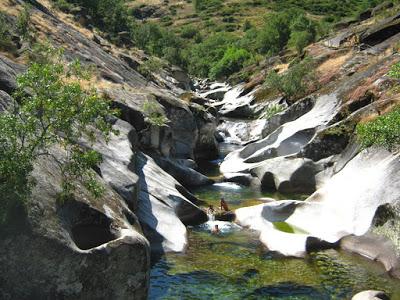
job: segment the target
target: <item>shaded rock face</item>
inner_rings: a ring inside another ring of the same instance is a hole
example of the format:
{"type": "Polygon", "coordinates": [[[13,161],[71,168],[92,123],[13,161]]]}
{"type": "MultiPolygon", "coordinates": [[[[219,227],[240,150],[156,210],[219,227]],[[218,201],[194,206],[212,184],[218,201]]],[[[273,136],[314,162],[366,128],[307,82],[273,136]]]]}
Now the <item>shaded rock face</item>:
{"type": "Polygon", "coordinates": [[[136,171],[139,177],[140,188],[139,197],[139,204],[137,214],[141,223],[144,227],[145,234],[150,240],[153,250],[158,251],[170,251],[179,252],[184,250],[187,245],[187,235],[185,225],[196,225],[207,221],[207,214],[189,200],[195,201],[195,197],[185,190],[173,177],[168,174],[157,165],[152,158],[139,152],[136,162],[136,171]]]}
{"type": "MultiPolygon", "coordinates": [[[[344,168],[325,182],[318,190],[305,201],[279,201],[236,210],[236,214],[238,222],[261,232],[260,240],[271,250],[280,252],[285,255],[296,256],[304,256],[307,251],[310,237],[333,244],[348,235],[362,236],[370,229],[377,207],[388,203],[392,205],[399,203],[400,199],[396,192],[400,187],[400,181],[397,175],[400,170],[399,154],[393,154],[381,149],[369,149],[362,152],[348,162],[344,168]],[[285,222],[296,234],[281,231],[274,227],[274,222],[285,222]]],[[[390,252],[383,253],[376,242],[370,243],[367,238],[361,241],[364,251],[363,255],[375,257],[384,264],[388,271],[398,267],[393,261],[394,253],[390,252]]]]}
{"type": "MultiPolygon", "coordinates": [[[[146,299],[149,283],[149,245],[146,239],[142,236],[137,218],[129,209],[121,198],[103,183],[106,192],[100,199],[94,199],[80,184],[75,192],[73,198],[63,203],[56,200],[60,191],[61,178],[57,164],[51,157],[38,162],[33,175],[37,182],[32,195],[27,204],[26,219],[23,225],[16,230],[7,232],[0,240],[0,295],[2,299],[77,299],[100,298],[127,299],[133,297],[137,299],[146,299]]],[[[54,154],[59,158],[63,156],[62,151],[55,149],[54,154]]],[[[22,213],[18,218],[24,218],[22,213]]]]}

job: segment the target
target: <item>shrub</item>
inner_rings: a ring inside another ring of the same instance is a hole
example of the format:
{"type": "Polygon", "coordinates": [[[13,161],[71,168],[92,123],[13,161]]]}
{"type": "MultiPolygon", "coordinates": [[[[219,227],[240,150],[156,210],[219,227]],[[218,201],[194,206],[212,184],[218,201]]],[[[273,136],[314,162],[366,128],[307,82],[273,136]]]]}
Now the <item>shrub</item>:
{"type": "Polygon", "coordinates": [[[95,196],[99,196],[101,192],[101,186],[97,183],[93,174],[89,169],[100,161],[100,156],[93,151],[81,149],[77,141],[85,136],[90,141],[94,141],[95,136],[99,131],[106,137],[111,131],[111,125],[106,121],[108,116],[114,112],[110,110],[110,102],[100,97],[94,90],[82,89],[81,80],[88,79],[85,71],[77,61],[70,64],[63,64],[59,55],[55,51],[51,61],[39,63],[33,62],[25,73],[17,77],[17,87],[14,97],[19,103],[14,102],[8,109],[0,115],[0,192],[2,196],[0,202],[0,222],[7,221],[8,213],[15,205],[23,204],[30,194],[34,182],[30,175],[33,169],[33,163],[39,157],[48,156],[50,147],[57,144],[63,147],[67,154],[64,161],[59,163],[62,179],[63,196],[67,196],[73,192],[75,179],[79,179],[95,196]]]}
{"type": "Polygon", "coordinates": [[[308,58],[301,62],[291,67],[284,73],[280,75],[273,71],[268,74],[266,81],[267,86],[280,92],[287,100],[292,101],[296,100],[302,97],[305,93],[310,84],[315,81],[313,72],[311,71],[312,69],[313,61],[308,58]]]}
{"type": "Polygon", "coordinates": [[[139,66],[138,70],[144,77],[149,78],[151,77],[151,74],[158,71],[165,66],[161,60],[156,58],[150,58],[150,59],[146,61],[139,66]]]}
{"type": "Polygon", "coordinates": [[[228,48],[232,46],[235,39],[234,36],[230,35],[226,33],[217,33],[205,39],[202,43],[196,44],[192,46],[186,50],[185,59],[188,63],[188,69],[191,74],[201,77],[205,77],[209,76],[211,68],[216,65],[223,57],[228,48]]]}
{"type": "Polygon", "coordinates": [[[260,117],[260,118],[265,119],[269,119],[275,115],[285,110],[285,106],[283,105],[278,104],[274,104],[266,107],[266,108],[262,113],[260,117]]]}
{"type": "Polygon", "coordinates": [[[290,17],[285,13],[274,13],[267,16],[265,24],[261,30],[258,34],[256,43],[259,52],[262,53],[272,55],[278,53],[287,43],[289,39],[290,33],[290,26],[289,28],[290,17]]]}
{"type": "Polygon", "coordinates": [[[22,10],[19,14],[17,18],[16,25],[17,31],[20,36],[23,40],[27,40],[29,41],[31,37],[30,34],[30,14],[31,8],[28,4],[24,4],[22,10]]]}
{"type": "Polygon", "coordinates": [[[213,79],[218,79],[223,77],[227,77],[232,74],[241,70],[246,63],[250,60],[251,54],[247,50],[234,47],[230,47],[225,51],[224,55],[220,61],[216,65],[211,68],[210,73],[210,77],[213,79]]]}
{"type": "Polygon", "coordinates": [[[149,101],[144,102],[143,106],[143,110],[147,120],[151,125],[159,127],[166,126],[169,120],[168,120],[159,104],[157,102],[148,100],[149,101]]]}
{"type": "Polygon", "coordinates": [[[222,0],[194,0],[194,6],[197,12],[206,11],[204,10],[218,9],[222,7],[222,0]]]}
{"type": "Polygon", "coordinates": [[[197,34],[197,29],[192,26],[187,26],[185,27],[184,27],[181,33],[181,36],[182,38],[191,39],[197,34]]]}
{"type": "Polygon", "coordinates": [[[356,129],[359,140],[363,148],[368,147],[375,145],[379,145],[391,150],[400,144],[400,107],[398,107],[390,112],[384,115],[380,116],[376,119],[372,121],[362,124],[363,123],[358,124],[356,129]]]}

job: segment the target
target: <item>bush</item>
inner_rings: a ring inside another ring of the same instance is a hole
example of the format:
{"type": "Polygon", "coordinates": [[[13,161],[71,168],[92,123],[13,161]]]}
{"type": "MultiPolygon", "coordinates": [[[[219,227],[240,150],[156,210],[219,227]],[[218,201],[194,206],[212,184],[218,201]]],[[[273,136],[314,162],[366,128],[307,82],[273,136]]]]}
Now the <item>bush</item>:
{"type": "Polygon", "coordinates": [[[291,67],[284,73],[280,75],[273,71],[268,74],[266,81],[267,86],[278,91],[288,100],[292,102],[300,98],[304,95],[311,83],[315,81],[314,75],[312,71],[313,67],[313,61],[308,58],[301,62],[291,67]]]}
{"type": "Polygon", "coordinates": [[[269,119],[275,115],[285,110],[285,106],[283,105],[277,104],[273,104],[275,105],[269,105],[262,113],[260,117],[260,118],[265,119],[269,119]]]}
{"type": "Polygon", "coordinates": [[[168,119],[165,115],[162,109],[158,103],[154,101],[149,101],[148,99],[143,105],[143,110],[147,120],[151,125],[159,127],[166,126],[169,120],[168,119]]]}
{"type": "Polygon", "coordinates": [[[216,65],[211,68],[210,73],[210,77],[213,79],[218,79],[223,77],[227,77],[232,74],[241,70],[246,63],[250,60],[251,54],[247,50],[234,47],[230,47],[225,51],[224,55],[220,61],[216,65]]]}
{"type": "Polygon", "coordinates": [[[74,191],[74,181],[79,178],[94,196],[99,196],[102,190],[95,180],[93,174],[90,170],[100,160],[100,156],[93,151],[81,149],[77,141],[83,137],[93,142],[96,134],[100,131],[106,137],[111,131],[111,125],[105,120],[112,113],[109,101],[100,97],[94,90],[86,90],[81,87],[81,80],[88,79],[87,74],[78,62],[67,64],[61,63],[61,57],[55,51],[51,61],[39,63],[33,62],[25,73],[17,77],[17,89],[13,96],[18,102],[13,103],[8,109],[0,115],[0,192],[2,196],[0,202],[0,222],[6,222],[9,210],[18,204],[23,204],[30,194],[34,182],[30,176],[33,169],[33,163],[37,158],[50,155],[48,150],[55,144],[62,146],[67,153],[64,162],[58,162],[62,176],[62,196],[67,196],[74,191]]]}
{"type": "Polygon", "coordinates": [[[206,39],[201,43],[193,45],[188,49],[186,51],[185,59],[188,63],[188,69],[191,74],[201,77],[207,77],[210,75],[210,71],[223,57],[228,48],[230,48],[235,40],[234,36],[224,33],[218,33],[211,36],[206,39]]]}
{"type": "Polygon", "coordinates": [[[272,55],[277,53],[285,47],[290,37],[290,17],[285,13],[274,13],[267,16],[265,24],[261,30],[258,34],[256,42],[258,50],[260,53],[272,55]]]}
{"type": "Polygon", "coordinates": [[[373,145],[379,145],[391,150],[400,144],[400,106],[393,110],[393,111],[381,116],[374,120],[363,124],[361,123],[357,125],[357,133],[359,140],[363,148],[369,147],[373,145]]]}
{"type": "Polygon", "coordinates": [[[214,9],[212,10],[218,9],[222,7],[222,0],[194,0],[194,6],[197,12],[206,11],[204,10],[209,10],[214,9]]]}
{"type": "Polygon", "coordinates": [[[24,4],[23,7],[22,11],[18,14],[16,25],[17,31],[20,37],[24,40],[26,40],[30,41],[31,36],[30,35],[30,14],[31,8],[28,4],[24,4]]]}

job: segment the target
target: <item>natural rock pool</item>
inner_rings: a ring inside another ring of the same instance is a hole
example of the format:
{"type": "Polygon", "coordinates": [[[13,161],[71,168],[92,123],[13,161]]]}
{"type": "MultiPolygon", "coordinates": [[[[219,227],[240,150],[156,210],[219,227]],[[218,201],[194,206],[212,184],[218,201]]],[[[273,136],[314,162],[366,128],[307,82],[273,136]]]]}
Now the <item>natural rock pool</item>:
{"type": "MultiPolygon", "coordinates": [[[[400,282],[389,277],[381,265],[354,254],[332,249],[310,253],[305,259],[283,257],[264,248],[258,238],[258,232],[219,222],[222,233],[216,236],[210,233],[211,223],[188,229],[188,247],[186,252],[182,254],[169,253],[154,260],[151,272],[149,299],[349,299],[358,292],[373,289],[385,291],[395,300],[400,298],[400,282]]],[[[220,197],[224,197],[231,209],[262,203],[261,197],[272,197],[276,199],[290,199],[291,196],[265,194],[257,190],[231,183],[222,183],[195,189],[191,192],[211,205],[218,206],[220,197]]],[[[218,161],[203,166],[203,171],[210,177],[218,178],[218,161]]],[[[284,223],[276,226],[287,231],[284,223]]],[[[297,200],[305,197],[301,195],[296,195],[297,200]]],[[[232,148],[225,145],[227,153],[232,148]]]]}

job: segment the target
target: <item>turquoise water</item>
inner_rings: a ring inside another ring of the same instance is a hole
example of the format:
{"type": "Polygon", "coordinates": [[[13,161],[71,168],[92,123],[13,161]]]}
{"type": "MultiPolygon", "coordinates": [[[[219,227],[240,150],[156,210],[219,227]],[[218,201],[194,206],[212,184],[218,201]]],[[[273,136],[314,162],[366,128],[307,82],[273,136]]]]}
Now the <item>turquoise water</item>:
{"type": "MultiPolygon", "coordinates": [[[[256,232],[245,229],[235,230],[218,235],[212,235],[205,226],[188,228],[189,247],[184,254],[167,254],[160,258],[153,260],[151,275],[149,299],[268,299],[349,299],[358,292],[369,289],[383,290],[390,294],[393,300],[400,300],[400,281],[389,278],[381,265],[361,257],[332,249],[309,254],[305,259],[288,258],[269,251],[260,243],[256,232]]],[[[219,184],[196,189],[191,191],[198,197],[210,204],[218,205],[220,197],[224,197],[230,207],[235,208],[262,203],[261,197],[273,197],[277,199],[293,198],[277,194],[266,194],[254,189],[233,184],[223,185],[219,184]]],[[[218,178],[218,160],[208,165],[202,170],[208,175],[218,178]]],[[[297,199],[306,197],[303,195],[292,196],[297,199]]]]}

